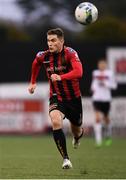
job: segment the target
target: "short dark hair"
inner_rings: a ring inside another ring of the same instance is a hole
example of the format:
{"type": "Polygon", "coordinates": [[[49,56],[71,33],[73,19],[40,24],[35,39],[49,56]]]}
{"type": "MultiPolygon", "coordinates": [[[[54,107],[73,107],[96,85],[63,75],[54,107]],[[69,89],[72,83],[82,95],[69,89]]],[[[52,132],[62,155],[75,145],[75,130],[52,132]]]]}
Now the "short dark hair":
{"type": "Polygon", "coordinates": [[[47,35],[57,35],[58,38],[64,38],[64,33],[62,29],[60,28],[54,28],[56,29],[51,29],[47,31],[47,35]]]}

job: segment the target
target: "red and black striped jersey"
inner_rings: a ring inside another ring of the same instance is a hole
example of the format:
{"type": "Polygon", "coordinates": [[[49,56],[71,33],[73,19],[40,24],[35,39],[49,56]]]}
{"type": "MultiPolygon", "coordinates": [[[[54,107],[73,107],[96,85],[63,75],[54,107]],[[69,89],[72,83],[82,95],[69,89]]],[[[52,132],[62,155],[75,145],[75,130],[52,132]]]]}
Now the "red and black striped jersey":
{"type": "Polygon", "coordinates": [[[50,97],[51,97],[56,94],[59,101],[66,100],[70,100],[81,95],[80,91],[79,82],[79,78],[81,78],[83,73],[82,66],[82,65],[78,56],[77,52],[73,49],[69,47],[64,47],[62,51],[59,53],[52,53],[48,50],[37,53],[35,60],[33,62],[32,66],[32,70],[31,83],[35,84],[37,76],[39,72],[41,65],[44,64],[49,82],[50,88],[50,97]],[[56,74],[60,75],[61,79],[61,81],[58,81],[52,82],[51,78],[50,78],[52,74],[56,74]]]}

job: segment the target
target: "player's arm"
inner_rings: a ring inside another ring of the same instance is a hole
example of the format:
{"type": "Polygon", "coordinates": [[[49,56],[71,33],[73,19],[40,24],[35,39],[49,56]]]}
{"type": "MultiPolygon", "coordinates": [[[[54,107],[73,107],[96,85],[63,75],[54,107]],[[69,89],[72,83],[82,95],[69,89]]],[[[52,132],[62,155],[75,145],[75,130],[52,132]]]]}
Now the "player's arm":
{"type": "Polygon", "coordinates": [[[62,74],[64,75],[52,74],[51,77],[52,81],[68,80],[77,79],[82,77],[83,72],[82,68],[82,64],[79,62],[74,62],[73,60],[72,65],[72,70],[68,73],[62,74]]]}
{"type": "Polygon", "coordinates": [[[31,79],[28,89],[29,93],[32,93],[30,94],[34,93],[34,91],[36,88],[36,80],[38,76],[41,66],[42,62],[42,58],[39,57],[41,57],[40,54],[37,54],[35,59],[34,60],[32,64],[31,75],[31,79]]]}
{"type": "Polygon", "coordinates": [[[113,71],[112,73],[111,71],[109,80],[104,82],[105,86],[110,89],[116,89],[117,87],[117,83],[114,76],[113,71]]]}
{"type": "Polygon", "coordinates": [[[95,92],[99,86],[99,84],[97,80],[96,79],[96,71],[95,69],[92,73],[92,78],[90,90],[91,90],[91,93],[95,93],[95,92]]]}
{"type": "Polygon", "coordinates": [[[63,80],[69,80],[81,78],[83,74],[83,70],[82,65],[78,56],[77,52],[73,50],[73,52],[70,52],[69,55],[69,61],[72,67],[72,70],[69,72],[62,75],[60,75],[62,81],[63,80]]]}
{"type": "Polygon", "coordinates": [[[72,68],[73,69],[69,72],[62,75],[54,74],[51,75],[52,82],[53,81],[68,80],[77,79],[82,77],[83,72],[82,68],[82,64],[79,62],[75,62],[77,61],[73,59],[71,62],[72,68]]]}

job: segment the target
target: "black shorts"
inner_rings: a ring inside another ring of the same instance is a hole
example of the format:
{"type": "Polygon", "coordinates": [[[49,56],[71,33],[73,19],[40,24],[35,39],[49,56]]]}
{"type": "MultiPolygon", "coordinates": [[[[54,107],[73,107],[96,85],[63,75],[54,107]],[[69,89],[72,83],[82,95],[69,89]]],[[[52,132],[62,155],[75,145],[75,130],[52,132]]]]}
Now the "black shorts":
{"type": "Polygon", "coordinates": [[[93,105],[94,109],[101,112],[106,116],[109,114],[110,108],[110,102],[105,102],[97,101],[93,101],[93,105]]]}
{"type": "Polygon", "coordinates": [[[82,122],[82,106],[81,97],[70,100],[66,100],[61,102],[62,101],[58,101],[56,96],[54,96],[50,98],[49,110],[49,114],[52,110],[56,110],[56,109],[62,112],[68,120],[70,120],[71,123],[77,126],[81,126],[82,122]]]}

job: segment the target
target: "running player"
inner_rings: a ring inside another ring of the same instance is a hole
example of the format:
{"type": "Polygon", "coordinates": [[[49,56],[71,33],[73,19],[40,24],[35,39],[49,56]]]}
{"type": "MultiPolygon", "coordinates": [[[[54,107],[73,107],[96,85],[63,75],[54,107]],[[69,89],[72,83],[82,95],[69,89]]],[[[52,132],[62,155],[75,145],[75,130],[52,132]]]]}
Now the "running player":
{"type": "Polygon", "coordinates": [[[50,29],[47,33],[47,38],[48,50],[44,51],[38,52],[32,64],[32,68],[31,81],[28,89],[30,93],[34,93],[36,86],[36,81],[41,65],[44,64],[46,70],[50,88],[49,109],[49,113],[52,124],[53,134],[54,140],[60,153],[63,158],[63,163],[61,168],[66,169],[72,168],[72,164],[69,157],[67,150],[66,142],[66,138],[62,129],[63,127],[63,119],[66,117],[70,122],[71,128],[73,135],[73,139],[72,143],[74,148],[78,147],[80,143],[79,141],[83,134],[82,123],[82,108],[81,95],[79,85],[79,80],[82,76],[83,72],[81,63],[77,53],[74,49],[64,46],[64,33],[62,29],[58,28],[54,29],[50,29]]]}
{"type": "Polygon", "coordinates": [[[106,145],[110,145],[112,143],[111,134],[111,127],[109,115],[111,103],[112,96],[111,95],[111,91],[112,89],[116,89],[117,85],[112,71],[107,68],[107,64],[105,60],[106,59],[100,59],[100,61],[98,63],[98,69],[93,71],[92,76],[92,81],[91,85],[92,97],[95,114],[95,119],[94,132],[95,136],[96,146],[99,147],[102,145],[102,117],[103,115],[104,127],[105,133],[104,133],[106,141],[105,140],[106,145]]]}

